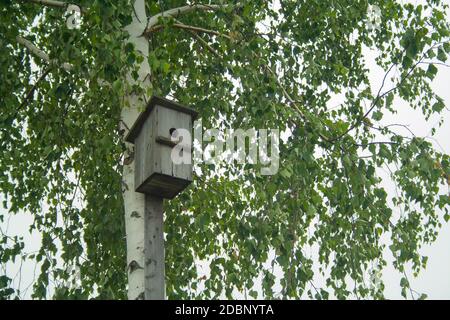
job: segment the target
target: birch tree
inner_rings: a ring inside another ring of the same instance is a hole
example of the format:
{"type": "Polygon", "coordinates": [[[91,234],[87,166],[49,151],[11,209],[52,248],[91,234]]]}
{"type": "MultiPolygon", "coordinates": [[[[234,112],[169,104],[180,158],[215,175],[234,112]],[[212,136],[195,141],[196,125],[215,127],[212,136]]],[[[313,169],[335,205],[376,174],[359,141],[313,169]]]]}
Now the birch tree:
{"type": "MultiPolygon", "coordinates": [[[[413,128],[384,121],[384,115],[396,112],[401,99],[428,118],[449,110],[430,85],[450,53],[447,3],[437,0],[418,5],[390,0],[278,1],[222,1],[210,2],[127,0],[64,1],[48,0],[0,1],[0,127],[1,131],[0,186],[4,199],[0,223],[21,211],[34,217],[29,231],[42,235],[38,252],[26,252],[24,240],[1,230],[0,259],[2,265],[19,258],[36,263],[38,270],[33,286],[32,298],[89,298],[142,299],[144,287],[143,222],[143,195],[134,192],[133,147],[122,140],[152,95],[166,96],[197,109],[205,127],[274,128],[293,133],[280,147],[280,171],[275,176],[260,176],[258,165],[223,164],[222,170],[211,164],[197,164],[194,183],[174,200],[165,203],[166,263],[167,298],[234,298],[237,293],[256,298],[318,298],[383,298],[384,285],[376,276],[386,268],[386,251],[393,253],[395,269],[405,275],[400,284],[403,296],[413,298],[421,297],[411,290],[406,265],[416,274],[426,267],[427,258],[421,255],[421,246],[434,242],[444,221],[448,221],[450,171],[448,155],[434,149],[429,139],[415,135],[413,128]],[[376,62],[385,72],[384,80],[375,87],[370,84],[364,49],[376,51],[376,62]],[[394,197],[385,193],[378,170],[387,169],[398,190],[394,197]],[[73,29],[68,24],[74,13],[67,10],[72,4],[80,8],[79,27],[73,29]],[[330,102],[335,95],[343,96],[343,104],[330,108],[330,102]],[[319,276],[326,279],[324,287],[315,284],[319,276]],[[306,252],[317,247],[316,259],[306,252]]],[[[22,295],[8,274],[0,275],[0,297],[11,298],[22,295]]]]}

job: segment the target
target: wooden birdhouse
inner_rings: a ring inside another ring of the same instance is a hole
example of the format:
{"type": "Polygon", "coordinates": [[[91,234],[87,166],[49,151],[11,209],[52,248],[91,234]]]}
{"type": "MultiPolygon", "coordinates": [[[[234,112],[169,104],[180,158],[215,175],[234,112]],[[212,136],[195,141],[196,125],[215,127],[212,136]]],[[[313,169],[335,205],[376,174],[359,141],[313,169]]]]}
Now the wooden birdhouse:
{"type": "Polygon", "coordinates": [[[184,141],[176,140],[175,134],[177,129],[185,129],[192,135],[193,122],[197,116],[197,112],[191,109],[172,101],[159,97],[153,96],[149,102],[146,108],[140,115],[130,130],[126,137],[126,141],[135,144],[135,191],[164,198],[172,199],[192,182],[192,141],[184,141]],[[179,152],[184,152],[184,157],[188,156],[190,160],[190,164],[182,163],[177,165],[172,159],[172,151],[176,145],[179,152]]]}

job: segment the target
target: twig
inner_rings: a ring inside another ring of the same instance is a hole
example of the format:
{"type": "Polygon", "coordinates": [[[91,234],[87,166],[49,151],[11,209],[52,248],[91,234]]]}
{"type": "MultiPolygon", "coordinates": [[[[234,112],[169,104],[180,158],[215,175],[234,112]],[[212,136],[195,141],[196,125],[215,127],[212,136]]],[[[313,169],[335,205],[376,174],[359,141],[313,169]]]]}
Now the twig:
{"type": "Polygon", "coordinates": [[[61,8],[66,8],[68,4],[68,3],[60,1],[52,0],[20,0],[23,2],[33,3],[42,5],[50,7],[61,8]]]}
{"type": "Polygon", "coordinates": [[[145,36],[147,33],[151,33],[152,28],[158,24],[159,18],[166,17],[171,17],[175,18],[182,14],[186,14],[193,11],[198,10],[208,11],[209,10],[214,11],[222,9],[229,7],[233,7],[233,8],[242,6],[241,4],[215,5],[195,4],[191,4],[193,5],[188,5],[176,8],[170,9],[160,13],[153,16],[148,20],[147,25],[143,33],[145,36]]]}
{"type": "MultiPolygon", "coordinates": [[[[176,28],[188,30],[201,33],[205,33],[214,35],[226,38],[230,40],[231,40],[231,37],[225,34],[216,31],[203,28],[184,24],[182,23],[176,23],[172,25],[172,26],[176,28]]],[[[164,28],[166,26],[162,25],[158,25],[153,27],[144,35],[148,36],[150,33],[158,31],[164,28]]]]}
{"type": "Polygon", "coordinates": [[[425,64],[438,65],[446,67],[450,67],[450,65],[445,63],[440,62],[426,61],[422,61],[421,64],[425,64]]]}
{"type": "Polygon", "coordinates": [[[186,31],[188,32],[194,37],[201,42],[202,45],[209,51],[215,55],[220,58],[222,58],[222,56],[213,48],[201,37],[195,32],[191,30],[187,29],[186,31]]]}
{"type": "MultiPolygon", "coordinates": [[[[73,3],[54,0],[18,0],[25,3],[27,3],[36,4],[48,7],[61,9],[65,9],[70,5],[73,3]]],[[[80,9],[81,13],[86,13],[87,9],[86,7],[81,7],[81,6],[77,4],[72,4],[78,6],[80,9]]]]}
{"type": "Polygon", "coordinates": [[[28,51],[29,51],[34,55],[43,60],[52,66],[53,65],[57,65],[64,69],[64,70],[69,71],[72,69],[72,65],[68,63],[64,63],[60,64],[57,60],[51,60],[48,54],[43,51],[40,49],[38,47],[28,40],[17,35],[16,39],[18,43],[26,47],[28,51]]]}
{"type": "Polygon", "coordinates": [[[373,110],[376,106],[378,102],[381,99],[392,92],[400,88],[403,84],[409,77],[419,64],[423,63],[426,54],[437,47],[441,46],[449,41],[448,40],[442,42],[436,43],[423,53],[419,60],[414,64],[406,74],[400,81],[398,85],[394,87],[380,95],[382,89],[384,85],[386,79],[391,70],[396,64],[394,63],[390,68],[385,75],[381,86],[378,92],[376,97],[368,111],[361,117],[349,128],[342,134],[334,138],[332,138],[330,142],[333,142],[342,138],[343,137],[359,125],[373,110]]]}
{"type": "Polygon", "coordinates": [[[30,89],[22,102],[18,108],[16,112],[16,115],[18,111],[25,106],[25,105],[32,96],[39,83],[47,76],[51,69],[51,67],[47,67],[49,68],[46,68],[39,78],[38,78],[34,84],[30,89]]]}
{"type": "MultiPolygon", "coordinates": [[[[383,88],[388,75],[396,64],[394,62],[385,74],[383,78],[382,83],[378,91],[377,95],[375,99],[372,103],[368,111],[361,117],[356,121],[356,123],[351,126],[343,133],[338,136],[331,139],[331,142],[337,141],[343,137],[359,125],[363,119],[365,119],[372,111],[376,106],[379,100],[393,90],[393,89],[390,90],[381,95],[381,91],[383,88]]],[[[401,85],[404,79],[403,78],[401,82],[400,82],[399,86],[395,87],[395,89],[401,85]]],[[[410,74],[408,73],[407,77],[410,74]]]]}

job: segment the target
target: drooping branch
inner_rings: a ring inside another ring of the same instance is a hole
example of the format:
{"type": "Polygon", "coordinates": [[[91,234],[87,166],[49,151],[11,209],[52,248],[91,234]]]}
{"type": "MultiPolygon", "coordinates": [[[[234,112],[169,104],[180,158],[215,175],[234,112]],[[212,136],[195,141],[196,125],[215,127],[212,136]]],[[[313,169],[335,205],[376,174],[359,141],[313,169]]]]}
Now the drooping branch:
{"type": "Polygon", "coordinates": [[[370,107],[362,116],[358,118],[356,122],[351,126],[343,133],[331,139],[331,142],[334,142],[342,138],[359,125],[366,119],[377,106],[379,101],[389,94],[396,91],[402,87],[405,82],[413,73],[420,64],[422,64],[427,54],[432,50],[443,45],[445,43],[450,42],[450,39],[442,42],[437,43],[432,46],[426,51],[425,51],[415,64],[412,65],[406,74],[406,75],[402,77],[397,85],[381,94],[381,91],[384,86],[385,81],[387,76],[396,64],[392,64],[392,65],[388,70],[385,75],[383,79],[381,87],[379,89],[377,94],[370,107]]]}
{"type": "Polygon", "coordinates": [[[52,0],[21,0],[22,2],[26,2],[38,4],[45,6],[51,7],[62,8],[66,8],[68,4],[68,3],[60,1],[52,0]]]}
{"type": "MultiPolygon", "coordinates": [[[[284,87],[276,73],[266,64],[263,64],[263,66],[271,75],[275,80],[282,91],[284,96],[289,104],[294,107],[295,111],[299,114],[300,118],[307,122],[308,120],[306,116],[297,104],[297,103],[288,92],[286,88],[284,87]]],[[[329,138],[322,134],[323,133],[318,133],[321,138],[321,139],[327,142],[330,142],[329,138]]]]}
{"type": "MultiPolygon", "coordinates": [[[[230,40],[231,40],[231,37],[225,34],[212,30],[194,26],[188,25],[181,23],[175,23],[171,26],[173,27],[186,30],[191,31],[198,33],[204,33],[226,38],[230,40]]],[[[156,25],[150,29],[146,32],[146,36],[153,32],[158,31],[164,28],[164,25],[156,25]]]]}
{"type": "Polygon", "coordinates": [[[201,37],[195,32],[189,29],[185,30],[190,33],[193,37],[199,41],[205,48],[216,56],[220,58],[222,58],[220,54],[213,48],[201,37]]]}
{"type": "MultiPolygon", "coordinates": [[[[179,16],[196,10],[207,11],[214,11],[230,7],[236,8],[241,6],[240,4],[228,5],[223,5],[193,4],[167,10],[156,15],[148,19],[146,27],[143,33],[144,36],[148,36],[153,32],[157,31],[165,27],[161,25],[157,25],[160,17],[171,17],[175,18],[179,16]]],[[[55,0],[20,0],[24,2],[39,4],[45,6],[59,8],[67,8],[69,4],[68,2],[59,1],[55,0]]],[[[173,26],[181,29],[188,29],[197,32],[206,33],[224,37],[229,38],[229,36],[220,33],[216,31],[193,26],[186,25],[181,23],[178,23],[173,26]]],[[[85,12],[87,8],[80,7],[81,11],[85,12]]]]}
{"type": "Polygon", "coordinates": [[[47,7],[55,8],[60,9],[65,9],[69,8],[70,5],[75,5],[75,6],[79,7],[81,13],[86,13],[87,9],[86,7],[81,7],[80,5],[71,3],[70,2],[66,2],[54,0],[18,0],[27,3],[29,3],[41,5],[47,7]]]}
{"type": "Polygon", "coordinates": [[[54,66],[58,66],[62,68],[67,71],[69,71],[72,69],[72,65],[68,63],[60,63],[56,60],[51,60],[48,54],[43,51],[33,44],[33,43],[26,39],[19,36],[17,36],[16,39],[18,43],[26,47],[32,54],[48,63],[50,65],[54,66]]]}
{"type": "Polygon", "coordinates": [[[31,98],[33,96],[34,92],[41,81],[43,81],[50,71],[51,69],[51,67],[46,68],[44,71],[41,75],[35,82],[26,95],[17,110],[16,113],[20,111],[19,110],[23,108],[31,98]]]}
{"type": "Polygon", "coordinates": [[[18,43],[26,47],[32,54],[45,61],[49,63],[50,59],[48,55],[37,47],[32,43],[28,40],[19,36],[17,36],[16,39],[18,43]]]}
{"type": "Polygon", "coordinates": [[[196,10],[207,11],[215,11],[231,7],[235,8],[240,6],[239,4],[229,5],[213,5],[197,4],[193,4],[167,10],[153,16],[149,19],[146,27],[143,34],[147,35],[154,31],[153,28],[158,24],[159,18],[166,17],[171,17],[175,18],[181,15],[189,13],[196,10]]]}
{"type": "MultiPolygon", "coordinates": [[[[49,67],[59,67],[63,69],[68,72],[72,70],[74,66],[68,63],[61,63],[55,59],[51,60],[47,53],[46,53],[40,49],[28,40],[23,38],[17,35],[16,39],[18,43],[24,46],[34,55],[49,64],[49,67]]],[[[111,87],[112,85],[108,81],[101,79],[97,79],[97,83],[101,86],[111,87]]]]}

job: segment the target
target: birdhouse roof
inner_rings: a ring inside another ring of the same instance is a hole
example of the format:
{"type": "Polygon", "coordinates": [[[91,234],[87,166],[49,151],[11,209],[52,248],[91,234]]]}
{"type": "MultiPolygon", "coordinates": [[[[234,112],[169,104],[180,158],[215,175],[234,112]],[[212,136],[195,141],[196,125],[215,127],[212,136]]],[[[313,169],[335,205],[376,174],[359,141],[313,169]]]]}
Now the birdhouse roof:
{"type": "Polygon", "coordinates": [[[168,99],[156,96],[152,96],[152,97],[148,103],[145,110],[140,114],[125,138],[125,141],[133,143],[139,134],[141,130],[143,125],[149,116],[156,105],[158,105],[181,112],[187,114],[191,115],[193,120],[198,116],[198,112],[190,108],[168,99]]]}

